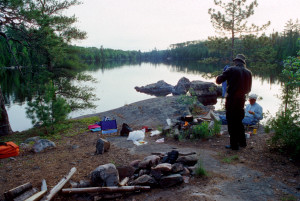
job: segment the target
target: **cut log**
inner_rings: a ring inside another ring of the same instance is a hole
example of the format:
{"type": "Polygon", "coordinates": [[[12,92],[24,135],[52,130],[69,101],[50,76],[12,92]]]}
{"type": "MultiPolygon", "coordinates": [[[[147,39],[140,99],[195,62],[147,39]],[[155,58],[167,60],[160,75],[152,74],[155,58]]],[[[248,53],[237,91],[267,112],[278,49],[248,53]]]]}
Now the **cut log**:
{"type": "Polygon", "coordinates": [[[47,192],[46,190],[43,190],[37,193],[25,200],[26,201],[37,201],[41,199],[47,192]]]}
{"type": "Polygon", "coordinates": [[[41,191],[47,191],[47,187],[46,180],[44,179],[42,180],[41,191]]]}
{"type": "Polygon", "coordinates": [[[15,188],[8,191],[4,193],[5,199],[9,201],[25,192],[26,191],[32,188],[32,184],[29,182],[27,183],[26,183],[15,188]]]}
{"type": "Polygon", "coordinates": [[[65,194],[71,194],[88,193],[111,193],[124,192],[128,192],[144,190],[150,190],[150,186],[124,186],[122,187],[99,187],[81,188],[70,188],[62,189],[62,193],[65,194]]]}
{"type": "Polygon", "coordinates": [[[35,188],[33,188],[25,192],[17,197],[12,200],[14,201],[23,201],[35,194],[38,190],[35,188]]]}
{"type": "Polygon", "coordinates": [[[50,193],[47,195],[45,199],[42,200],[49,201],[53,199],[53,198],[63,187],[70,179],[76,171],[76,169],[74,166],[70,171],[65,177],[61,179],[59,183],[51,189],[50,193]]]}
{"type": "Polygon", "coordinates": [[[125,177],[119,184],[120,186],[124,186],[128,183],[129,179],[129,177],[125,177]]]}

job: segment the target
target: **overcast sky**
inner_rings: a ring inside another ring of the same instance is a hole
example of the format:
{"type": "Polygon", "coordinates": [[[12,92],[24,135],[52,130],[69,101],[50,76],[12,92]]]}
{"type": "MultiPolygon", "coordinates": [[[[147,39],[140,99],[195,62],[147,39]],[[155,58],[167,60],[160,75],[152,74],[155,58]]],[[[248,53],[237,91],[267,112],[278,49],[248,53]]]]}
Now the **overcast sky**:
{"type": "MultiPolygon", "coordinates": [[[[216,36],[217,34],[211,24],[208,12],[208,8],[216,8],[212,0],[82,0],[83,4],[69,9],[67,14],[74,14],[78,19],[77,27],[82,30],[87,32],[88,38],[82,41],[76,41],[74,44],[87,47],[100,47],[117,49],[149,51],[155,48],[160,49],[166,49],[172,44],[195,40],[205,40],[209,36],[216,36]]],[[[298,18],[300,21],[300,0],[258,0],[258,7],[255,8],[255,14],[249,18],[249,22],[253,22],[257,25],[261,25],[271,20],[271,26],[265,31],[270,34],[273,30],[282,32],[286,23],[291,18],[294,22],[298,18]]],[[[223,1],[228,3],[228,0],[223,1]]]]}

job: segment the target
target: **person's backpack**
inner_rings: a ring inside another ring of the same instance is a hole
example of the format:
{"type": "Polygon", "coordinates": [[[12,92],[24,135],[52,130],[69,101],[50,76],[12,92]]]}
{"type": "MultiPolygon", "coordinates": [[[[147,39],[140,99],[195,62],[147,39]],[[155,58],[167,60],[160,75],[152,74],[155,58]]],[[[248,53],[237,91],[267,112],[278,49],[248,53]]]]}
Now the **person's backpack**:
{"type": "Polygon", "coordinates": [[[0,159],[2,158],[6,158],[15,156],[19,155],[19,146],[17,145],[13,142],[0,142],[0,159]]]}

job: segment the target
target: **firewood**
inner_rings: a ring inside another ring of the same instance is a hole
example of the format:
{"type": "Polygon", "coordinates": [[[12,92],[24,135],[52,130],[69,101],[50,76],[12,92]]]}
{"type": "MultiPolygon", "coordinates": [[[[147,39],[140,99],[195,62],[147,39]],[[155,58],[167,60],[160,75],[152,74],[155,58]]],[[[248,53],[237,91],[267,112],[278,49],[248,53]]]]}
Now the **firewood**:
{"type": "Polygon", "coordinates": [[[29,181],[28,183],[26,183],[15,188],[8,191],[4,193],[5,199],[9,201],[16,197],[20,195],[29,189],[33,188],[32,187],[32,185],[29,181]]]}
{"type": "Polygon", "coordinates": [[[43,196],[47,193],[47,185],[45,179],[42,180],[41,191],[33,195],[24,201],[36,201],[41,200],[43,196]]]}
{"type": "Polygon", "coordinates": [[[68,176],[67,174],[64,178],[63,177],[60,181],[56,186],[52,188],[50,192],[46,197],[46,198],[42,200],[47,201],[49,201],[53,199],[53,198],[63,187],[70,179],[76,171],[76,169],[77,168],[73,167],[68,174],[68,176]]]}
{"type": "Polygon", "coordinates": [[[143,190],[150,190],[150,186],[124,186],[122,187],[99,187],[81,188],[70,188],[62,189],[62,193],[65,194],[71,194],[88,193],[110,193],[125,192],[129,192],[143,190]]]}
{"type": "Polygon", "coordinates": [[[25,200],[26,201],[37,201],[41,199],[47,192],[46,190],[43,190],[37,193],[25,200]]]}
{"type": "Polygon", "coordinates": [[[19,196],[14,198],[13,201],[23,201],[35,194],[38,190],[35,188],[33,188],[29,190],[20,195],[19,196]]]}
{"type": "Polygon", "coordinates": [[[119,184],[121,186],[126,186],[127,182],[128,184],[129,178],[130,177],[125,177],[119,184]]]}

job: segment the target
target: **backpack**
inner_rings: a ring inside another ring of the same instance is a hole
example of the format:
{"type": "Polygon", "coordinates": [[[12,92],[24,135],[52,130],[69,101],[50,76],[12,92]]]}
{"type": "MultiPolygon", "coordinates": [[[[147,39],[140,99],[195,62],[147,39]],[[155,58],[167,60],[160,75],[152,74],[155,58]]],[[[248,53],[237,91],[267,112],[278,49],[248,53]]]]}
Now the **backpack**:
{"type": "Polygon", "coordinates": [[[6,158],[19,155],[19,146],[12,142],[1,142],[0,145],[0,159],[2,158],[6,158]]]}

